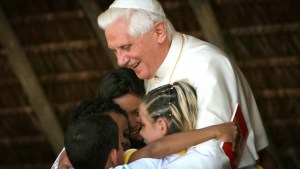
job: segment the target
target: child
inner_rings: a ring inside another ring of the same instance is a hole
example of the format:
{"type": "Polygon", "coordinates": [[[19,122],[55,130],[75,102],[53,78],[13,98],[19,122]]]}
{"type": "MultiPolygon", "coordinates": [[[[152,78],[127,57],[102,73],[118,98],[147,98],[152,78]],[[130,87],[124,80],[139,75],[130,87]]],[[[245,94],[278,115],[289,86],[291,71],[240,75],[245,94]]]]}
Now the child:
{"type": "MultiPolygon", "coordinates": [[[[119,134],[119,138],[122,150],[127,149],[130,144],[129,141],[128,137],[129,133],[128,125],[128,121],[126,112],[117,105],[110,100],[106,99],[98,98],[96,99],[83,101],[74,111],[70,114],[69,125],[75,121],[79,119],[83,118],[92,114],[109,115],[113,118],[114,121],[118,124],[119,134]]],[[[72,166],[71,165],[71,164],[64,148],[56,160],[51,169],[55,169],[60,168],[67,169],[72,166]],[[64,157],[66,158],[58,158],[60,157],[64,157]]]]}
{"type": "Polygon", "coordinates": [[[151,142],[160,138],[166,135],[182,131],[194,130],[196,126],[198,111],[196,92],[193,87],[183,81],[179,81],[172,84],[165,85],[155,89],[145,96],[140,106],[140,115],[142,123],[142,128],[140,133],[147,142],[151,142]]]}
{"type": "Polygon", "coordinates": [[[109,99],[120,106],[124,110],[125,110],[128,116],[129,124],[130,131],[129,136],[131,147],[138,149],[144,147],[145,145],[142,138],[139,133],[140,128],[141,128],[139,115],[138,110],[141,99],[144,97],[145,94],[144,81],[138,78],[134,71],[128,68],[119,68],[114,70],[113,70],[106,74],[103,79],[102,79],[97,92],[97,97],[100,97],[109,99]]]}
{"type": "Polygon", "coordinates": [[[119,140],[119,135],[117,123],[113,120],[111,116],[107,115],[92,114],[83,118],[71,123],[66,131],[65,136],[65,145],[66,151],[71,162],[74,168],[79,169],[97,169],[108,168],[111,166],[115,166],[123,162],[123,150],[121,144],[119,140]]]}
{"type": "MultiPolygon", "coordinates": [[[[178,81],[171,84],[164,85],[153,90],[148,93],[143,99],[140,106],[139,110],[142,124],[142,128],[140,133],[148,144],[167,135],[179,132],[183,132],[187,131],[194,130],[196,126],[198,111],[196,92],[194,88],[186,82],[182,81],[178,81]]],[[[150,155],[141,155],[131,150],[130,151],[131,153],[134,152],[130,157],[126,157],[126,159],[129,158],[129,162],[136,160],[135,155],[138,155],[138,158],[143,157],[153,157],[150,155]]],[[[174,157],[177,158],[180,156],[179,154],[166,157],[164,159],[169,161],[173,161],[174,157]]],[[[159,149],[154,148],[154,154],[160,154],[159,149]]],[[[224,163],[225,168],[230,166],[228,159],[225,159],[228,163],[224,163]]],[[[178,138],[177,142],[185,141],[184,137],[182,138],[178,138]]],[[[184,150],[179,148],[177,150],[179,151],[184,150]]],[[[190,140],[193,136],[188,137],[190,140]]],[[[223,151],[219,149],[215,151],[223,151]]],[[[172,142],[168,143],[172,145],[172,142]]],[[[174,146],[172,149],[175,150],[174,146]]],[[[184,147],[187,149],[188,147],[184,147]]]]}

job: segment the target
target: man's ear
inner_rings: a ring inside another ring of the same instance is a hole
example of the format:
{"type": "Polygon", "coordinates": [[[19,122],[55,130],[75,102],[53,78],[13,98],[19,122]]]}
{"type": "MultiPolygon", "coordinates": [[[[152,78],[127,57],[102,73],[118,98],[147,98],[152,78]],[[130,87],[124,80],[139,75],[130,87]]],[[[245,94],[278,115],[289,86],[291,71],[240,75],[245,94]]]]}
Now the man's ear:
{"type": "Polygon", "coordinates": [[[169,127],[167,121],[163,118],[161,117],[157,119],[157,124],[159,128],[159,130],[162,136],[165,136],[167,134],[168,130],[169,127]]]}
{"type": "Polygon", "coordinates": [[[156,22],[154,27],[155,29],[155,34],[157,38],[157,41],[160,43],[164,42],[167,37],[167,32],[166,28],[167,30],[166,23],[164,22],[156,22]]]}

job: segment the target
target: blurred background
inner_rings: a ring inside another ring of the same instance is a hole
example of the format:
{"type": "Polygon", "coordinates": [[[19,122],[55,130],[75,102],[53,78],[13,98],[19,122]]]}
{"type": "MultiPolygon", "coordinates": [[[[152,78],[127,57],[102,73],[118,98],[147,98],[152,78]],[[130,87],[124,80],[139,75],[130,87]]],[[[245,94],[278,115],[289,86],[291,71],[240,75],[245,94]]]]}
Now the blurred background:
{"type": "MultiPolygon", "coordinates": [[[[116,67],[113,53],[106,48],[106,42],[102,31],[97,27],[96,17],[111,4],[113,0],[0,0],[0,165],[0,169],[49,169],[63,146],[63,135],[69,114],[80,101],[95,97],[97,88],[104,74],[116,67]]],[[[236,61],[248,80],[255,96],[267,131],[270,143],[270,150],[282,169],[295,169],[300,168],[300,34],[300,0],[160,0],[167,16],[174,25],[176,30],[206,40],[222,49],[236,61]]]]}

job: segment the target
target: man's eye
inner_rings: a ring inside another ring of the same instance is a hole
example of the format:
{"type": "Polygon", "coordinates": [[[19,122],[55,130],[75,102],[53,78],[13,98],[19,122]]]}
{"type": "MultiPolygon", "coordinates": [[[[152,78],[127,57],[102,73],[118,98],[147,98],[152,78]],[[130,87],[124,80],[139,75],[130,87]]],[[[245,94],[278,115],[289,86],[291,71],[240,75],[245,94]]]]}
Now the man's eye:
{"type": "Polygon", "coordinates": [[[121,47],[123,48],[121,49],[125,50],[129,50],[131,46],[132,45],[125,45],[121,47]]]}

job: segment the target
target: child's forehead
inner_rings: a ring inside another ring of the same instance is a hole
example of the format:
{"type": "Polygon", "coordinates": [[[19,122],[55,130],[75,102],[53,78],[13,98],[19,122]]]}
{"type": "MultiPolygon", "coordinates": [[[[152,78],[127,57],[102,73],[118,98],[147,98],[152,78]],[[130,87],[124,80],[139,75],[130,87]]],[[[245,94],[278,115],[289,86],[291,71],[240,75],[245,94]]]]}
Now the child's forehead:
{"type": "Polygon", "coordinates": [[[145,103],[142,102],[139,106],[139,113],[143,113],[147,112],[147,108],[145,104],[145,103]]]}
{"type": "Polygon", "coordinates": [[[124,117],[126,116],[120,113],[114,112],[116,111],[112,111],[107,114],[110,115],[115,122],[120,121],[127,121],[126,117],[124,117]]]}
{"type": "Polygon", "coordinates": [[[128,127],[128,121],[126,117],[122,114],[112,111],[113,112],[108,113],[108,115],[110,115],[112,119],[116,122],[119,128],[124,128],[128,127]]]}
{"type": "Polygon", "coordinates": [[[140,118],[141,122],[145,124],[146,123],[152,123],[152,119],[151,118],[146,111],[142,112],[140,110],[140,118]]]}

